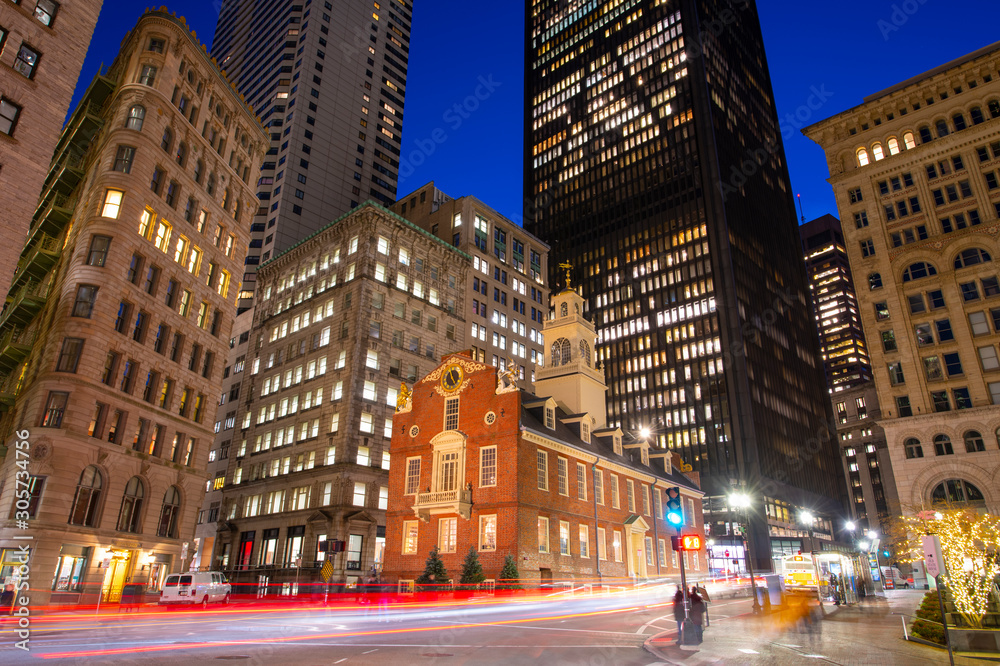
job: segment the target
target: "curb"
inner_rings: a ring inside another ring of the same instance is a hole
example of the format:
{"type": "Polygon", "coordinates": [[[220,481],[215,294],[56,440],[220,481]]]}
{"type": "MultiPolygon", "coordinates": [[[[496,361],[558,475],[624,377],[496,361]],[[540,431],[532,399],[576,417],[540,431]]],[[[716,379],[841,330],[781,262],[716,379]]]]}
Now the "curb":
{"type": "Polygon", "coordinates": [[[644,641],[643,648],[655,657],[669,664],[675,664],[679,663],[673,660],[659,647],[654,643],[659,642],[664,642],[669,636],[671,644],[676,645],[676,641],[671,637],[677,632],[663,632],[653,635],[644,641]]]}

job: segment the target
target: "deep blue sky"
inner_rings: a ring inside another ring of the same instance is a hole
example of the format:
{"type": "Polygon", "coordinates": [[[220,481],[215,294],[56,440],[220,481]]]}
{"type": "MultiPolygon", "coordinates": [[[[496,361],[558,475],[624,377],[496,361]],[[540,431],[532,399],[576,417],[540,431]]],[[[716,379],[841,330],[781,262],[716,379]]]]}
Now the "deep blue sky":
{"type": "MultiPolygon", "coordinates": [[[[432,180],[450,196],[474,195],[511,219],[520,222],[522,207],[523,12],[517,2],[474,3],[451,0],[415,0],[403,140],[403,160],[421,145],[426,149],[437,128],[447,136],[419,166],[401,170],[400,196],[432,180]],[[499,84],[467,119],[447,113],[452,106],[475,92],[481,77],[499,84]]],[[[813,86],[831,95],[808,122],[815,122],[860,103],[863,97],[999,40],[997,26],[1000,10],[996,0],[968,0],[954,4],[940,0],[839,0],[835,2],[760,0],[758,4],[779,116],[793,113],[807,101],[813,86]]],[[[836,211],[822,149],[797,132],[785,144],[794,192],[802,194],[806,220],[836,211]]],[[[145,3],[106,0],[78,86],[77,98],[102,63],[110,64],[124,35],[143,11],[145,3]]],[[[167,9],[187,18],[189,25],[210,48],[220,2],[176,0],[167,9]]]]}

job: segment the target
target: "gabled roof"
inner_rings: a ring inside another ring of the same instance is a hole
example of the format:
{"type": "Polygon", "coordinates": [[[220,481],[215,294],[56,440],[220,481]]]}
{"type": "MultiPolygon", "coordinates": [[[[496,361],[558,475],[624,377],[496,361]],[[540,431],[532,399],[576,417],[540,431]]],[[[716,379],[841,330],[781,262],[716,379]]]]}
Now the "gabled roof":
{"type": "MultiPolygon", "coordinates": [[[[570,426],[561,421],[579,415],[572,415],[556,405],[556,426],[554,430],[546,428],[544,411],[547,398],[534,395],[527,391],[521,390],[521,412],[520,421],[521,429],[558,442],[564,445],[598,457],[612,463],[634,470],[639,473],[655,477],[673,485],[680,486],[693,490],[700,491],[699,486],[673,466],[670,474],[666,473],[662,467],[642,464],[639,451],[623,450],[621,455],[615,453],[612,438],[593,435],[589,443],[582,440],[570,426]]],[[[613,433],[617,428],[603,428],[596,432],[613,433]]],[[[653,449],[650,453],[653,454],[659,450],[653,449]]]]}

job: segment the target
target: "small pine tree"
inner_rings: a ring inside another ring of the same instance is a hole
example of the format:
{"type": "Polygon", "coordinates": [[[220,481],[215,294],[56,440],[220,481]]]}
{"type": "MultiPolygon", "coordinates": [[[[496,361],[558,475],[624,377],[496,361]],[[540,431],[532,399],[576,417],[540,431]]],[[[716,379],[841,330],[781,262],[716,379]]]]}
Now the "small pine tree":
{"type": "Polygon", "coordinates": [[[474,546],[470,546],[469,551],[464,561],[462,571],[459,582],[461,590],[475,590],[485,579],[480,561],[478,555],[474,546]]]}
{"type": "Polygon", "coordinates": [[[438,548],[434,547],[427,558],[424,571],[415,581],[419,587],[419,591],[439,591],[446,584],[450,581],[443,562],[439,557],[438,548]]]}
{"type": "Polygon", "coordinates": [[[519,572],[513,555],[507,553],[499,578],[500,578],[498,588],[508,590],[521,589],[519,582],[519,572]]]}
{"type": "Polygon", "coordinates": [[[925,595],[920,607],[914,612],[919,619],[914,620],[911,630],[914,635],[925,640],[942,645],[946,644],[944,629],[941,625],[942,619],[936,592],[930,592],[925,595]]]}

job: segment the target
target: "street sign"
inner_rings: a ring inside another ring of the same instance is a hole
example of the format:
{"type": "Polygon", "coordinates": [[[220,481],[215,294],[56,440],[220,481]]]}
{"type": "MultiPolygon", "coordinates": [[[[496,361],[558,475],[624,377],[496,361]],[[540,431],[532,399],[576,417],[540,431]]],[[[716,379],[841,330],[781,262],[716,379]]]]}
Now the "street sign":
{"type": "Polygon", "coordinates": [[[334,566],[331,560],[326,560],[320,572],[321,577],[325,583],[327,581],[328,583],[334,572],[334,566]]]}
{"type": "Polygon", "coordinates": [[[926,572],[930,577],[935,578],[939,575],[945,572],[944,562],[942,558],[940,541],[938,535],[922,535],[921,538],[924,554],[924,560],[926,572]]]}

